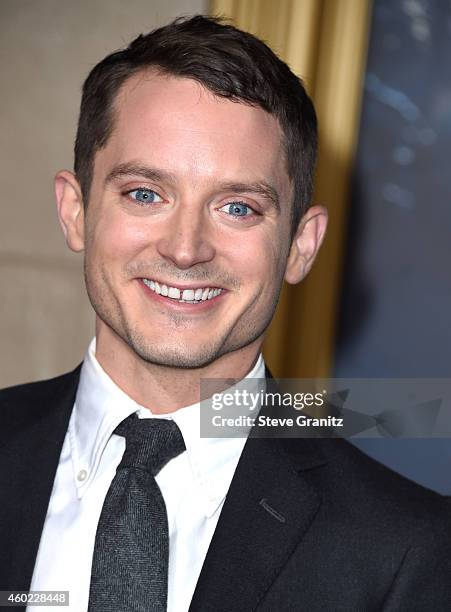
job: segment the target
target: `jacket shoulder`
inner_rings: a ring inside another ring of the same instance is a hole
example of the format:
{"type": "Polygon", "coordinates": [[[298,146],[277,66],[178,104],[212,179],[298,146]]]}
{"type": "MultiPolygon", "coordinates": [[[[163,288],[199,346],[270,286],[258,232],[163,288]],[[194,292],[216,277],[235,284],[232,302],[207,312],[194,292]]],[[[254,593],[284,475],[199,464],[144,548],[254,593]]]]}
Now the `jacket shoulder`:
{"type": "Polygon", "coordinates": [[[342,439],[329,440],[323,439],[320,450],[328,457],[329,467],[329,484],[338,498],[346,498],[351,509],[350,514],[356,525],[360,522],[359,517],[363,517],[372,522],[382,522],[390,516],[390,527],[386,526],[387,531],[393,530],[399,533],[410,531],[410,537],[416,532],[421,533],[429,539],[435,538],[439,541],[443,534],[442,529],[446,528],[451,543],[451,516],[448,500],[436,492],[426,488],[397,473],[366,455],[352,444],[342,439]]]}
{"type": "Polygon", "coordinates": [[[65,397],[74,396],[77,388],[80,374],[81,363],[75,369],[70,372],[49,379],[12,386],[0,390],[0,430],[7,431],[15,427],[20,427],[32,417],[38,417],[50,411],[55,402],[65,397]]]}
{"type": "Polygon", "coordinates": [[[409,499],[417,496],[421,498],[442,499],[439,494],[420,485],[403,476],[369,456],[345,439],[339,438],[335,439],[324,439],[320,440],[321,451],[333,466],[333,470],[336,476],[344,472],[352,473],[352,483],[360,488],[367,486],[375,489],[382,497],[393,495],[404,499],[406,495],[409,499]]]}

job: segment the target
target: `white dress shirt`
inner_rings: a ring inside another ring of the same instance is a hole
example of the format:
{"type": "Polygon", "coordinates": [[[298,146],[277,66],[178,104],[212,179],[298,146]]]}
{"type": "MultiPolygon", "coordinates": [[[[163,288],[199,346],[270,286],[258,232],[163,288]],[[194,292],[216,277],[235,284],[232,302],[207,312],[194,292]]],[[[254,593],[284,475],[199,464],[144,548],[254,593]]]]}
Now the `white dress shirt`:
{"type": "MultiPolygon", "coordinates": [[[[62,449],[42,535],[30,590],[69,590],[69,606],[63,609],[73,612],[86,612],[88,604],[92,559],[97,525],[106,494],[125,449],[125,439],[112,433],[118,424],[135,411],[140,418],[172,418],[180,428],[187,450],[166,464],[156,478],[166,504],[170,539],[168,589],[168,612],[183,612],[188,610],[200,572],[230,484],[245,442],[245,438],[200,438],[199,404],[191,405],[165,415],[154,415],[147,409],[140,406],[120,389],[101,367],[95,356],[95,338],[88,349],[83,365],[73,411],[62,449]]],[[[263,379],[265,375],[264,361],[261,354],[247,378],[263,379]]],[[[44,607],[28,606],[27,611],[43,612],[44,607]]]]}

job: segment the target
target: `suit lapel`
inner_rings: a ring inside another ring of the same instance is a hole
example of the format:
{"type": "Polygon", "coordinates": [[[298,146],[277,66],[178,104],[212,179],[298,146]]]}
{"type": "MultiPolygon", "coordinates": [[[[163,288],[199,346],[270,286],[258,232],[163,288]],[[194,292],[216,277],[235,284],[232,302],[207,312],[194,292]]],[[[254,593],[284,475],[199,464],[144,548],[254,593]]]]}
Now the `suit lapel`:
{"type": "Polygon", "coordinates": [[[293,440],[249,438],[246,443],[222,510],[190,607],[190,612],[227,611],[241,612],[255,610],[264,595],[309,527],[320,505],[320,500],[315,490],[302,475],[302,470],[326,463],[312,440],[293,440]]]}
{"type": "Polygon", "coordinates": [[[7,421],[4,431],[8,431],[8,438],[0,441],[0,540],[2,544],[0,559],[0,585],[1,589],[27,590],[30,584],[43,526],[61,450],[74,402],[80,367],[73,372],[47,382],[29,385],[4,392],[1,419],[7,421]]]}

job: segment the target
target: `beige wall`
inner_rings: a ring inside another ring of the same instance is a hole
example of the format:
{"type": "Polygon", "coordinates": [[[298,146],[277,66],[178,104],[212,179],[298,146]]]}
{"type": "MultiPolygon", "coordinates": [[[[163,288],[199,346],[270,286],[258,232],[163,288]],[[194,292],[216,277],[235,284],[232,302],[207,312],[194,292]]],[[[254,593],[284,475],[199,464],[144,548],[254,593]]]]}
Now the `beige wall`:
{"type": "Polygon", "coordinates": [[[54,375],[71,369],[80,361],[93,331],[94,318],[85,293],[82,276],[82,257],[67,250],[56,219],[52,180],[55,172],[62,167],[72,168],[72,149],[82,81],[93,65],[109,52],[121,47],[138,34],[169,21],[178,15],[206,12],[206,0],[20,0],[0,0],[0,21],[1,92],[0,101],[0,173],[2,202],[0,208],[0,387],[54,375]]]}

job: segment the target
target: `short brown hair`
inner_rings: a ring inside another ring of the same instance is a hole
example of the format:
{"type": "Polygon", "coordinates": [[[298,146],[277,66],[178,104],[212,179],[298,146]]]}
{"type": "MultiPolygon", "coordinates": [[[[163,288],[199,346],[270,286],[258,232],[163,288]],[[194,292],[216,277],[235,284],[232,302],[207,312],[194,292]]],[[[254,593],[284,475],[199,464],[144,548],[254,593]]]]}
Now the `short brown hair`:
{"type": "Polygon", "coordinates": [[[261,40],[226,23],[221,19],[197,15],[190,18],[179,18],[168,25],[139,36],[124,49],[108,55],[92,69],[84,84],[75,147],[74,169],[81,186],[85,205],[88,201],[93,171],[94,157],[97,151],[106,145],[114,126],[114,101],[121,86],[129,77],[152,66],[165,74],[193,79],[218,96],[260,107],[277,118],[283,131],[288,174],[294,185],[294,201],[292,209],[292,228],[294,232],[302,215],[310,204],[317,145],[317,122],[314,107],[304,88],[301,80],[261,40]]]}

